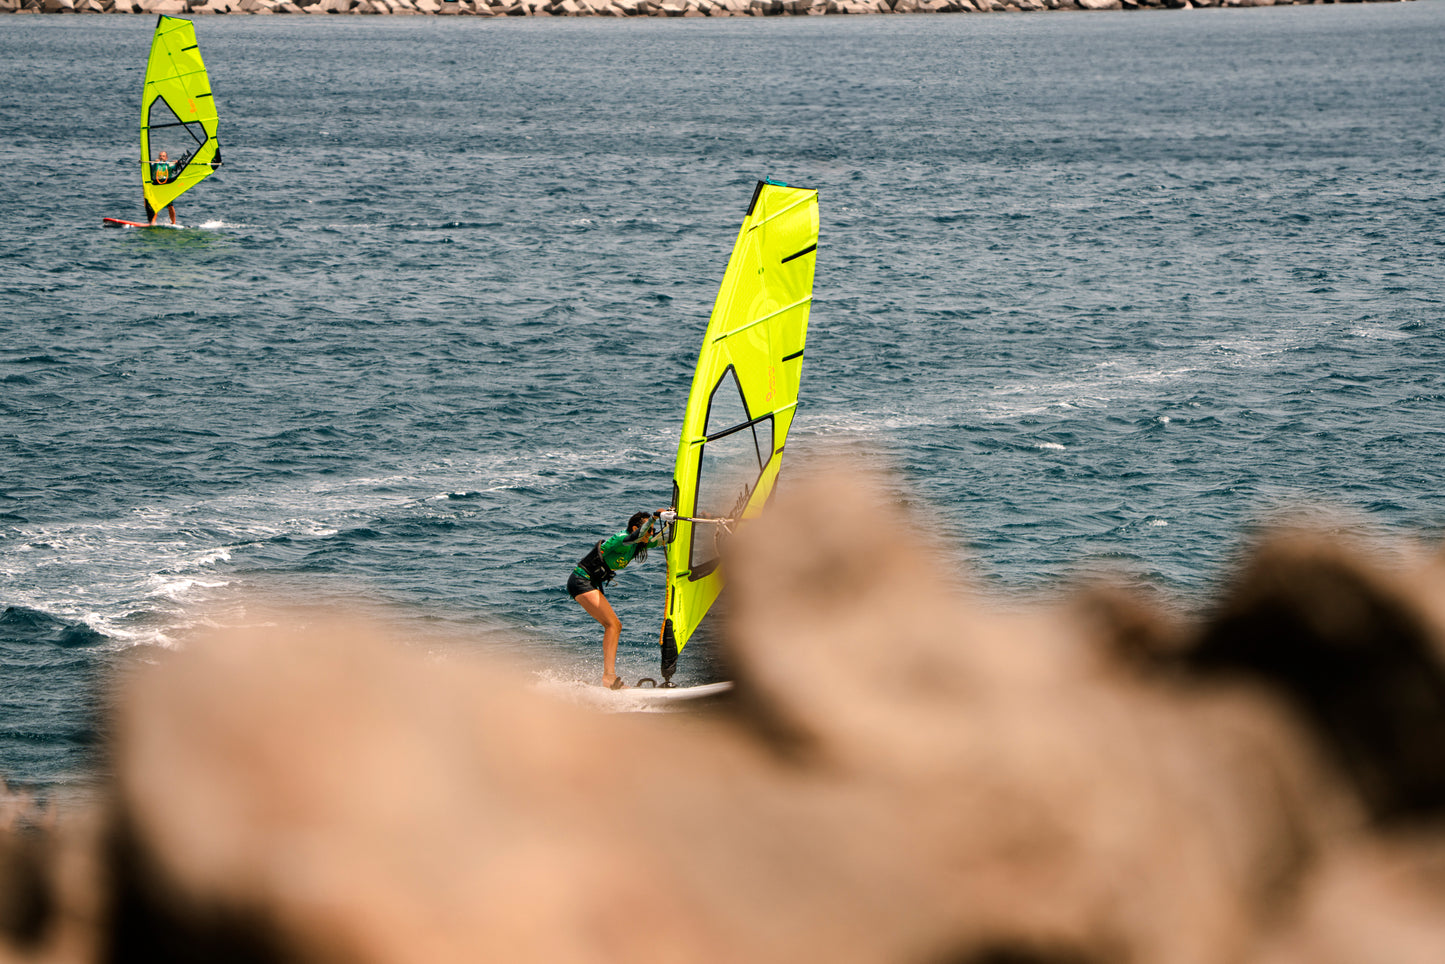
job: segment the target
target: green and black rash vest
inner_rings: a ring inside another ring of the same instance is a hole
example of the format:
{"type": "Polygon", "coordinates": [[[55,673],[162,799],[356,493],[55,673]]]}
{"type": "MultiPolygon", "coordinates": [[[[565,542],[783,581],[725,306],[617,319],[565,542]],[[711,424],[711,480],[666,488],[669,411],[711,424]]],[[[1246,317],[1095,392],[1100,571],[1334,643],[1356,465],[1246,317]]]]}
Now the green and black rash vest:
{"type": "Polygon", "coordinates": [[[640,531],[635,538],[630,538],[625,530],[598,542],[579,562],[573,572],[597,585],[609,582],[614,578],[616,570],[624,568],[645,548],[661,547],[665,542],[664,532],[653,533],[650,526],[640,531]]]}

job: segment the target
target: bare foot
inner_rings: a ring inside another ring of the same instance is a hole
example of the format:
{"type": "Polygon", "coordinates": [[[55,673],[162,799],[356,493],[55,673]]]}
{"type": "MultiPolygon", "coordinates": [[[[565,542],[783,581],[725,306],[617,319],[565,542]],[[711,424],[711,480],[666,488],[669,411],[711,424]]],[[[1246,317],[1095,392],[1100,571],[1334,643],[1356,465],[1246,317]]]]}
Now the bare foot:
{"type": "Polygon", "coordinates": [[[620,676],[613,674],[604,674],[602,681],[604,687],[614,690],[624,688],[625,684],[620,676]]]}

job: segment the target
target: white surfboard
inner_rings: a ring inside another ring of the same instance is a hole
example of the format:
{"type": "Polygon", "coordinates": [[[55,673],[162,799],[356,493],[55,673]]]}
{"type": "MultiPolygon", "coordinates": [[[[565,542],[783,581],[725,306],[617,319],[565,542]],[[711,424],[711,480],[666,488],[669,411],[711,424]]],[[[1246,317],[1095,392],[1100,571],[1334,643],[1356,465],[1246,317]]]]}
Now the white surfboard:
{"type": "Polygon", "coordinates": [[[573,680],[565,681],[553,679],[538,683],[539,690],[571,703],[589,706],[609,712],[681,712],[705,706],[711,701],[724,699],[733,688],[733,682],[724,682],[667,688],[629,686],[616,690],[610,690],[594,683],[573,680]]]}
{"type": "Polygon", "coordinates": [[[642,702],[657,703],[707,699],[717,697],[730,692],[733,688],[733,683],[728,681],[700,685],[664,688],[644,686],[630,687],[610,692],[624,698],[633,698],[642,702]]]}

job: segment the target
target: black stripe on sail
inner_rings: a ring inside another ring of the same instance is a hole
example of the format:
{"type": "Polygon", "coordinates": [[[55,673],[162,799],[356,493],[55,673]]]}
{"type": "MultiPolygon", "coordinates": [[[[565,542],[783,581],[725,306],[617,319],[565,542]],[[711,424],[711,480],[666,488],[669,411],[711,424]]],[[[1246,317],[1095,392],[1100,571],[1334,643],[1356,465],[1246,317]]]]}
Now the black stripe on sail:
{"type": "Polygon", "coordinates": [[[182,48],[182,52],[198,48],[198,44],[194,44],[187,47],[182,48]]]}
{"type": "Polygon", "coordinates": [[[784,357],[780,360],[785,362],[800,357],[804,354],[804,350],[800,350],[784,357]]]}
{"type": "Polygon", "coordinates": [[[208,98],[214,96],[210,93],[204,93],[202,94],[194,95],[198,98],[208,98]]]}
{"type": "Polygon", "coordinates": [[[782,259],[781,263],[787,263],[795,259],[815,251],[817,247],[816,242],[814,244],[794,254],[782,259]]]}
{"type": "Polygon", "coordinates": [[[750,201],[746,212],[745,217],[752,215],[758,199],[764,186],[764,181],[759,180],[756,185],[754,193],[750,201]]]}

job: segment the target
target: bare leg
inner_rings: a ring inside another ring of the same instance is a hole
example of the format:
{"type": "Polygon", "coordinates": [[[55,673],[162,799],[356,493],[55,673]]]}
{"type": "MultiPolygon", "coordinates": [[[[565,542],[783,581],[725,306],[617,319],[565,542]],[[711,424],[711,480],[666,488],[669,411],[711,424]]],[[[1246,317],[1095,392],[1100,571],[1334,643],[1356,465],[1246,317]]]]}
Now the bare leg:
{"type": "Polygon", "coordinates": [[[610,687],[617,678],[615,671],[615,661],[620,631],[620,621],[603,593],[599,590],[592,590],[575,597],[578,603],[595,619],[604,627],[603,647],[604,651],[604,667],[603,684],[610,687]]]}
{"type": "Polygon", "coordinates": [[[171,224],[175,225],[177,222],[175,211],[173,206],[168,206],[168,210],[171,224]]]}

